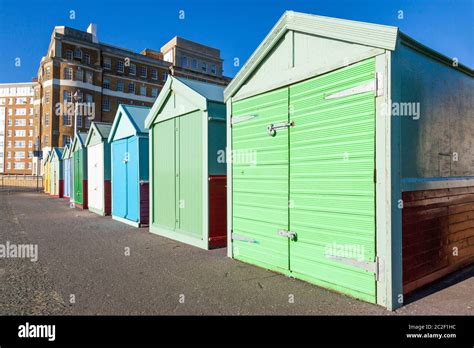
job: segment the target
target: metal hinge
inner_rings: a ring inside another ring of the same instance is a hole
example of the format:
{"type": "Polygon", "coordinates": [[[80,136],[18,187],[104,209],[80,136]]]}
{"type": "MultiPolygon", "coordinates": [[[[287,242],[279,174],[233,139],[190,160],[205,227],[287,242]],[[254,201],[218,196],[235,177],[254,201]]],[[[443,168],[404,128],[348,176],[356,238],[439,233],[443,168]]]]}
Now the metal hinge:
{"type": "Polygon", "coordinates": [[[380,257],[376,257],[374,262],[366,261],[361,261],[356,259],[348,258],[337,256],[328,255],[327,258],[332,259],[341,263],[355,267],[363,269],[375,275],[376,281],[382,281],[384,272],[384,265],[383,261],[380,257]]]}
{"type": "Polygon", "coordinates": [[[231,234],[232,240],[237,240],[245,242],[258,244],[259,242],[257,240],[244,236],[233,233],[231,234]]]}
{"type": "Polygon", "coordinates": [[[294,240],[296,237],[296,232],[294,232],[282,229],[279,229],[277,232],[278,235],[280,236],[289,238],[290,240],[294,240]]]}

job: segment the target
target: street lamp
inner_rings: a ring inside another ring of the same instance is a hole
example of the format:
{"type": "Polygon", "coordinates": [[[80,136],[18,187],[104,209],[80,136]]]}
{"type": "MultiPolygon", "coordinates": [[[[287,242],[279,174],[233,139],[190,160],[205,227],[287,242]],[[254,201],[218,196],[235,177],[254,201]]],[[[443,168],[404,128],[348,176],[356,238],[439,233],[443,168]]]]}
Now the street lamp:
{"type": "Polygon", "coordinates": [[[74,112],[74,138],[77,132],[77,117],[79,116],[78,113],[78,105],[82,98],[80,90],[76,90],[76,91],[73,96],[74,101],[75,105],[74,112]]]}

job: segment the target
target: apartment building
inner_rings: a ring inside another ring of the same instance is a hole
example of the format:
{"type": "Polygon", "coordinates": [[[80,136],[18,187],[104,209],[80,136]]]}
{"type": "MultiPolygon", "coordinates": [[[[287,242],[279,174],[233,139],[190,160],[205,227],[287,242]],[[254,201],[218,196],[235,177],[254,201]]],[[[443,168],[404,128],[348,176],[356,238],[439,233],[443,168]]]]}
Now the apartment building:
{"type": "Polygon", "coordinates": [[[12,83],[0,84],[0,173],[9,174],[32,174],[33,168],[33,160],[35,145],[35,130],[38,120],[34,118],[34,91],[37,86],[37,82],[27,82],[25,83],[12,83]]]}
{"type": "Polygon", "coordinates": [[[159,92],[166,81],[168,74],[174,74],[200,80],[227,84],[231,79],[222,76],[222,61],[219,50],[179,38],[174,38],[159,51],[147,48],[139,53],[126,49],[99,42],[95,25],[91,24],[86,31],[60,26],[54,28],[46,56],[42,58],[38,72],[38,85],[35,91],[36,105],[35,114],[41,121],[35,133],[39,140],[41,149],[65,145],[73,139],[75,118],[77,130],[87,131],[92,121],[112,122],[119,104],[127,104],[152,106],[159,92]],[[189,67],[186,62],[185,56],[189,58],[189,67]],[[194,66],[195,59],[200,65],[194,66]],[[205,61],[206,69],[201,68],[205,61]]]}
{"type": "Polygon", "coordinates": [[[225,86],[230,82],[231,78],[223,76],[223,60],[220,56],[220,50],[207,46],[179,37],[175,37],[162,47],[160,51],[165,61],[171,63],[170,72],[173,76],[179,76],[202,81],[220,84],[225,86]]]}

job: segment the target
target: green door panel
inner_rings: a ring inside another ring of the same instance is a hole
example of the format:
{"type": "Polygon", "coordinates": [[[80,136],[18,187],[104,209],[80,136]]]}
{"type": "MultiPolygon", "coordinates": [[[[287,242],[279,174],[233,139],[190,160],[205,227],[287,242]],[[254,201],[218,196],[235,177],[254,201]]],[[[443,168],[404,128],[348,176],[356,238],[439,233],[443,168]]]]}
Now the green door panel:
{"type": "Polygon", "coordinates": [[[171,119],[154,125],[152,130],[153,134],[153,151],[152,156],[158,160],[152,161],[153,167],[153,214],[152,223],[164,226],[170,229],[174,230],[176,225],[176,219],[175,178],[176,174],[175,151],[175,120],[171,119]]]}
{"type": "Polygon", "coordinates": [[[287,272],[289,259],[288,250],[288,239],[276,235],[279,229],[288,229],[288,129],[278,130],[276,136],[269,136],[267,132],[267,125],[288,121],[288,89],[284,88],[233,103],[233,118],[250,115],[255,117],[232,125],[232,161],[233,199],[232,203],[233,215],[233,254],[235,258],[265,267],[287,272]]]}
{"type": "Polygon", "coordinates": [[[179,117],[179,144],[178,148],[179,156],[179,170],[178,174],[179,180],[179,189],[177,210],[179,211],[178,224],[178,229],[182,232],[202,240],[203,232],[203,193],[202,189],[203,175],[203,118],[202,111],[197,111],[179,117]]]}
{"type": "Polygon", "coordinates": [[[82,162],[83,158],[82,154],[83,150],[79,150],[73,153],[75,154],[73,155],[74,159],[74,199],[75,203],[79,204],[83,204],[83,166],[82,162]]]}
{"type": "Polygon", "coordinates": [[[375,144],[375,103],[374,90],[330,99],[324,97],[372,81],[375,76],[375,62],[373,58],[360,63],[290,86],[290,119],[295,122],[295,127],[290,129],[290,230],[297,234],[297,239],[290,242],[290,270],[299,277],[371,302],[376,302],[376,282],[374,273],[331,259],[329,255],[371,262],[375,261],[375,186],[374,182],[375,144]]]}

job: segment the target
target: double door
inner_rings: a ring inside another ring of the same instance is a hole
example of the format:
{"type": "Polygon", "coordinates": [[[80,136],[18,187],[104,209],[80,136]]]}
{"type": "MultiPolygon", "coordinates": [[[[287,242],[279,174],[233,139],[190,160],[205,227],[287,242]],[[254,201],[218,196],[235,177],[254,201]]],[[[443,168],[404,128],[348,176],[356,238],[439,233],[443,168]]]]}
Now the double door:
{"type": "Polygon", "coordinates": [[[375,260],[375,185],[374,181],[375,145],[375,60],[371,59],[295,84],[232,103],[232,249],[235,258],[290,275],[370,301],[376,302],[376,279],[371,267],[375,260]]]}

